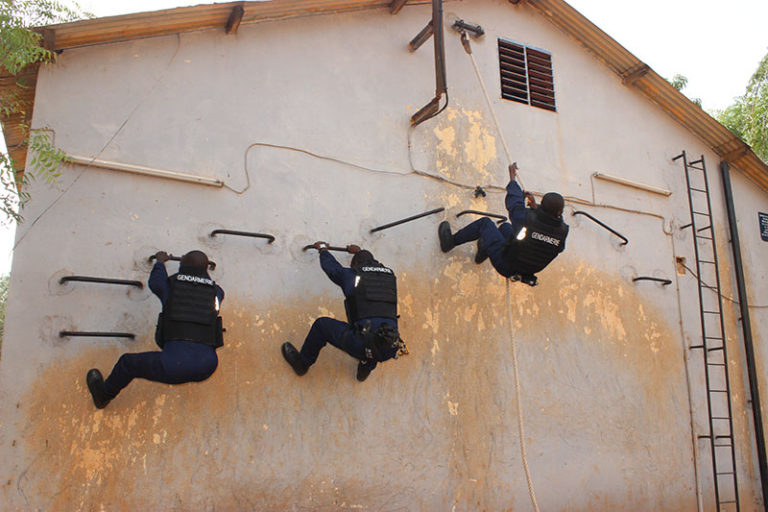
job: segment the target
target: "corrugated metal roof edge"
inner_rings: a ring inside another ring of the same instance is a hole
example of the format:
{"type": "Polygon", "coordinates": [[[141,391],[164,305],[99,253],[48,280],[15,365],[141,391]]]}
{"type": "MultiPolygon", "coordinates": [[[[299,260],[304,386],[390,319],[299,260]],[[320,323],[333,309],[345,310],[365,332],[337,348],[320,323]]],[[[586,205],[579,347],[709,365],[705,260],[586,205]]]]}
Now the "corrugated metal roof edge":
{"type": "MultiPolygon", "coordinates": [[[[768,193],[768,165],[757,157],[748,145],[734,136],[723,126],[617,42],[563,0],[525,0],[513,7],[520,8],[527,4],[538,10],[551,22],[596,56],[602,62],[625,80],[628,86],[638,90],[699,138],[717,154],[728,161],[768,193]]],[[[243,6],[245,10],[242,23],[251,23],[303,16],[390,7],[390,0],[275,0],[266,2],[241,1],[216,4],[208,4],[102,18],[49,26],[40,29],[50,31],[55,49],[63,49],[86,45],[99,44],[211,28],[222,27],[234,7],[243,6]],[[134,32],[126,31],[125,26],[133,27],[134,32]],[[123,30],[113,30],[119,24],[123,30]]],[[[15,132],[21,120],[14,118],[1,118],[8,147],[13,149],[17,166],[23,166],[26,158],[26,149],[22,141],[10,140],[8,133],[15,132]]],[[[0,84],[0,93],[18,92],[18,87],[0,84]]],[[[425,4],[430,0],[410,0],[408,4],[425,4]]],[[[33,92],[30,107],[26,110],[31,113],[34,100],[33,92]]],[[[7,77],[0,69],[0,82],[7,77]]]]}

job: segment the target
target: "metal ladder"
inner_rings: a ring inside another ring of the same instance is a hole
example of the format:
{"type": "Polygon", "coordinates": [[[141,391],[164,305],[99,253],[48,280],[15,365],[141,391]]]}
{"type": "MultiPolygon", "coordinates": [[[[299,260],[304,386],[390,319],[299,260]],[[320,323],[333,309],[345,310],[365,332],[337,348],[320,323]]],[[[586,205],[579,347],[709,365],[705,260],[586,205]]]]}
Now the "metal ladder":
{"type": "Polygon", "coordinates": [[[672,160],[683,159],[692,222],[680,229],[692,228],[696,264],[702,335],[702,343],[688,348],[703,350],[709,425],[709,435],[699,435],[698,439],[709,439],[712,457],[715,497],[718,512],[740,511],[739,503],[728,365],[718,262],[705,160],[703,154],[699,160],[689,161],[685,151],[672,160]],[[705,289],[713,293],[704,293],[705,289]]]}

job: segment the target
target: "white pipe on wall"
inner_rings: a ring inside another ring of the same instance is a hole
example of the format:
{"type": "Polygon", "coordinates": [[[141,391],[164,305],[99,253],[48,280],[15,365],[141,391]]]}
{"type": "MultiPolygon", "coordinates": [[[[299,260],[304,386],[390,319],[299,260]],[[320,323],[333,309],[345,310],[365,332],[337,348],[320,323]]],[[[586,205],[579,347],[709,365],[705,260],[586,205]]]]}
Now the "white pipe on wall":
{"type": "Polygon", "coordinates": [[[77,155],[67,155],[67,159],[72,162],[81,165],[145,175],[174,180],[200,184],[209,186],[220,187],[224,186],[224,182],[218,179],[174,171],[155,168],[132,164],[128,164],[85,157],[77,155]]]}
{"type": "Polygon", "coordinates": [[[599,179],[623,185],[642,190],[669,197],[673,193],[668,190],[626,179],[598,172],[594,172],[593,176],[599,179]]]}

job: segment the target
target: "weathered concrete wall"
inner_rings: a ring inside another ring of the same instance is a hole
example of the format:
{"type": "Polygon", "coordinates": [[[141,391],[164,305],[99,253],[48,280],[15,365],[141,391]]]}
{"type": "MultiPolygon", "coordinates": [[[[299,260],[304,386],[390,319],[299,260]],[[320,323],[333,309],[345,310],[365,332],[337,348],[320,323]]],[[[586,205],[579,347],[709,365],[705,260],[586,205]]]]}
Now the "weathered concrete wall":
{"type": "MultiPolygon", "coordinates": [[[[683,149],[705,154],[713,170],[716,156],[535,12],[500,1],[447,4],[447,14],[483,25],[488,34],[472,47],[492,97],[498,96],[497,36],[545,48],[553,53],[558,114],[496,99],[495,108],[528,190],[558,190],[570,198],[568,250],[541,274],[538,288],[511,284],[509,325],[505,283],[489,266],[472,264],[473,246],[440,254],[434,216],[370,236],[371,227],[442,205],[455,227],[454,213],[467,208],[503,212],[503,194],[490,189],[487,197],[409,172],[408,117],[433,94],[432,48],[408,54],[405,44],[429,19],[429,7],[405,8],[396,18],[382,11],[243,26],[235,37],[209,31],[67,51],[39,76],[34,126],[54,129],[57,145],[71,153],[219,177],[236,189],[251,188],[241,193],[76,166],[66,167],[58,184],[35,183],[17,240],[0,373],[2,498],[12,510],[337,510],[527,510],[530,505],[520,457],[510,338],[518,346],[529,463],[542,510],[696,510],[695,453],[704,502],[711,507],[711,467],[694,440],[707,423],[700,354],[686,350],[700,334],[695,279],[677,274],[676,255],[693,262],[690,234],[678,229],[689,217],[682,167],[670,160],[683,149]],[[219,264],[213,275],[228,293],[222,309],[227,332],[217,373],[205,383],[173,387],[136,381],[103,411],[93,409],[83,379],[93,365],[107,371],[123,351],[150,350],[159,302],[147,292],[56,282],[65,273],[147,280],[147,256],[162,248],[176,254],[201,247],[219,264]],[[299,248],[317,239],[364,245],[399,273],[401,329],[412,354],[382,366],[362,385],[354,379],[355,360],[328,348],[307,376],[298,379],[278,354],[283,340],[301,341],[315,316],[343,316],[340,292],[321,271],[314,255],[299,248]],[[58,330],[70,328],[137,332],[136,342],[59,340],[58,330]],[[590,179],[597,170],[673,190],[667,199],[590,179]],[[206,235],[217,227],[275,233],[276,243],[206,235]],[[612,235],[571,211],[584,208],[631,238],[622,248],[612,235]],[[631,284],[637,274],[670,277],[675,285],[631,284]],[[293,150],[265,147],[264,143],[289,146],[365,166],[367,170],[293,150]],[[692,414],[685,369],[691,371],[692,414]]],[[[468,185],[506,184],[506,160],[472,67],[455,34],[446,32],[450,98],[448,110],[411,132],[413,166],[468,185]]],[[[756,473],[734,308],[727,315],[741,490],[745,511],[757,504],[756,473]]],[[[713,184],[725,293],[732,293],[720,187],[713,184]]],[[[765,283],[764,247],[750,239],[748,252],[756,302],[765,283]]],[[[766,199],[747,182],[738,182],[748,212],[766,199]]]]}

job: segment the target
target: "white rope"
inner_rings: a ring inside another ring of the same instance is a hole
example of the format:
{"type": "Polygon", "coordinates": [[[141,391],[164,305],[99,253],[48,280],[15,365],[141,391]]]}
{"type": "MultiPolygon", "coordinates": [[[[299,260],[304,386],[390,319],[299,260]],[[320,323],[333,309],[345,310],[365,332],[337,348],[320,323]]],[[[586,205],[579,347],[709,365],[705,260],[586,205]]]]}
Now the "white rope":
{"type": "MultiPolygon", "coordinates": [[[[479,69],[469,46],[469,42],[467,39],[465,49],[470,57],[474,69],[482,90],[497,131],[507,157],[509,165],[513,163],[513,161],[510,150],[507,144],[490,97],[479,69]]],[[[523,183],[518,174],[516,179],[519,183],[522,189],[525,189],[523,183]]]]}
{"type": "MultiPolygon", "coordinates": [[[[521,453],[523,466],[526,477],[530,498],[535,512],[539,512],[539,508],[536,499],[531,475],[527,460],[523,419],[519,373],[515,338],[514,335],[510,334],[513,363],[517,409],[517,414],[521,453]]],[[[511,296],[510,291],[510,280],[506,279],[507,311],[509,329],[511,334],[513,332],[511,296]]]]}

